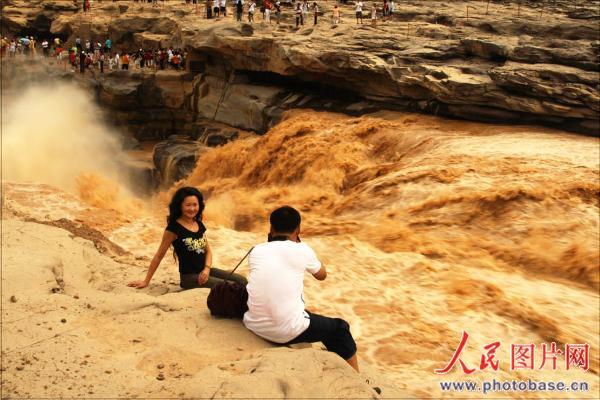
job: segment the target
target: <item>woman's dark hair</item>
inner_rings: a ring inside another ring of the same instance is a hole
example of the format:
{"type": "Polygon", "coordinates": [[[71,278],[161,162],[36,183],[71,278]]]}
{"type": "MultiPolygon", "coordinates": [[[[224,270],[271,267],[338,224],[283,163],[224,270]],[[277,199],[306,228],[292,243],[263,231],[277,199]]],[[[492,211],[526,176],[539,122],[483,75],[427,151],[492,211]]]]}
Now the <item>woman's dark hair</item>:
{"type": "Polygon", "coordinates": [[[280,233],[291,233],[300,225],[301,221],[301,217],[299,212],[295,209],[289,206],[283,206],[273,211],[270,216],[270,223],[274,231],[280,233]]]}
{"type": "Polygon", "coordinates": [[[199,206],[199,210],[195,218],[197,222],[201,222],[203,210],[204,210],[205,206],[202,194],[199,190],[193,187],[182,187],[175,192],[170,202],[169,207],[169,214],[167,218],[167,223],[175,222],[182,214],[182,204],[185,198],[189,196],[195,196],[198,200],[199,206]]]}

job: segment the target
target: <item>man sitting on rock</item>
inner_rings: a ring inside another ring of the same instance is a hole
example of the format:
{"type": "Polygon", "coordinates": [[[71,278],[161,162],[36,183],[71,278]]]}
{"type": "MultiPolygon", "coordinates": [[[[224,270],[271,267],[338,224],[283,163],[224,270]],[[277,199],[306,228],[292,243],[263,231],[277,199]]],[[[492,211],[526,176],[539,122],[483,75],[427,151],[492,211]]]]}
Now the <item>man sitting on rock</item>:
{"type": "Polygon", "coordinates": [[[243,320],[245,326],[254,333],[272,342],[283,344],[310,342],[322,342],[328,350],[336,353],[345,360],[358,372],[358,365],[355,342],[350,332],[349,324],[341,319],[327,317],[304,311],[303,286],[304,272],[308,270],[317,280],[324,280],[327,275],[326,269],[317,258],[315,252],[299,238],[301,218],[299,212],[292,207],[284,206],[273,211],[270,217],[270,227],[269,242],[260,244],[254,247],[249,256],[248,310],[245,314],[243,320]]]}

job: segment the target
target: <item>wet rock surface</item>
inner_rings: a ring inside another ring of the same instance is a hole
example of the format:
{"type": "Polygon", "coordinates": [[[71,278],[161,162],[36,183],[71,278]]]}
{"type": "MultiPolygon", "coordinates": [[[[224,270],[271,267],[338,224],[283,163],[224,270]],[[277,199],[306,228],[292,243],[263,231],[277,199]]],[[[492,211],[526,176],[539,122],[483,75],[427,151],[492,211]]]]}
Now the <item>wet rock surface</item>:
{"type": "Polygon", "coordinates": [[[168,140],[157,143],[154,148],[153,157],[154,166],[160,172],[160,181],[163,186],[170,186],[175,182],[186,177],[194,170],[198,156],[206,150],[206,146],[199,142],[180,135],[172,135],[168,140]]]}

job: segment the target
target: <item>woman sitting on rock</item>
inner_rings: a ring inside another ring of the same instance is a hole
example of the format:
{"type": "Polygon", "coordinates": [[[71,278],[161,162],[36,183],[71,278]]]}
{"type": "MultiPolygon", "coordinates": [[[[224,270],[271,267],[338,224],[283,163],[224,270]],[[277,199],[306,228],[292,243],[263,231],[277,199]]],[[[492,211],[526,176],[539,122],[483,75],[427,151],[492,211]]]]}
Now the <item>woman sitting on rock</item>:
{"type": "MultiPolygon", "coordinates": [[[[228,276],[228,272],[212,267],[212,250],[205,236],[206,229],[202,221],[202,214],[205,206],[202,195],[195,187],[182,187],[175,192],[169,205],[169,215],[167,219],[167,225],[160,245],[150,264],[145,280],[129,282],[128,286],[140,289],[148,285],[168,249],[172,244],[179,265],[180,285],[183,289],[200,288],[210,288],[228,276]]],[[[243,285],[247,285],[247,280],[239,274],[233,274],[231,279],[243,285]]]]}

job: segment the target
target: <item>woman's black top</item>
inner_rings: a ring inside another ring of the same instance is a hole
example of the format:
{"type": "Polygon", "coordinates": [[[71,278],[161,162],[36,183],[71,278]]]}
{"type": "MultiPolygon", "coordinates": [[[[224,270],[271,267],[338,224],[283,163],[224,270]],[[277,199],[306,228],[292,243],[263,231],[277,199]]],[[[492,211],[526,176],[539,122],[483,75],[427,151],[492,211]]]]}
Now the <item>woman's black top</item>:
{"type": "Polygon", "coordinates": [[[202,222],[198,222],[199,228],[198,232],[193,232],[189,230],[176,221],[168,223],[166,230],[178,236],[172,243],[179,262],[179,270],[180,274],[200,274],[204,268],[206,256],[207,241],[204,237],[206,229],[202,222]]]}

